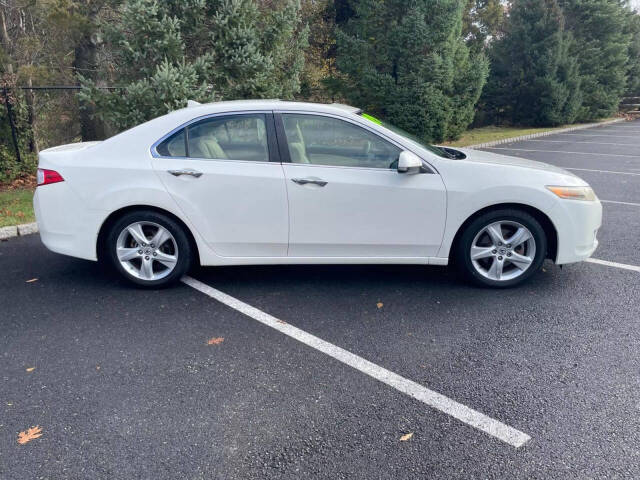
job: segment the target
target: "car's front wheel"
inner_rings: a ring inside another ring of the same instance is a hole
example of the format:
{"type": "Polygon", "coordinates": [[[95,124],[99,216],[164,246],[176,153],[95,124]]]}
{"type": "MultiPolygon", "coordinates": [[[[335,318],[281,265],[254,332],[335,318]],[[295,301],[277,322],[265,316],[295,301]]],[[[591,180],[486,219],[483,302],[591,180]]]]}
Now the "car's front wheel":
{"type": "Polygon", "coordinates": [[[106,246],[110,260],[115,269],[128,280],[140,286],[157,288],[166,286],[179,280],[188,270],[191,264],[192,252],[189,240],[181,225],[169,216],[153,211],[134,211],[126,214],[112,225],[106,239],[106,246]]]}
{"type": "Polygon", "coordinates": [[[538,221],[528,213],[520,210],[505,209],[488,212],[473,220],[464,230],[457,244],[456,263],[465,275],[476,284],[493,287],[511,287],[523,282],[540,269],[546,255],[547,241],[544,230],[538,221]]]}

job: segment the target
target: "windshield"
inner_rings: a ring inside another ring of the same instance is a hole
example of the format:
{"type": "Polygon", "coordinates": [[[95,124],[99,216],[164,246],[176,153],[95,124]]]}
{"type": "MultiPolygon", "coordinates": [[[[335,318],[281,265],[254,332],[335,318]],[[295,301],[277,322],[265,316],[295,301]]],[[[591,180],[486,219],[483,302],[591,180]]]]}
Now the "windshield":
{"type": "Polygon", "coordinates": [[[442,148],[432,145],[426,143],[414,135],[400,128],[385,122],[371,115],[364,113],[359,113],[362,117],[378,125],[380,125],[390,130],[395,133],[404,137],[421,147],[429,151],[434,154],[444,158],[455,158],[455,156],[450,154],[442,148]]]}

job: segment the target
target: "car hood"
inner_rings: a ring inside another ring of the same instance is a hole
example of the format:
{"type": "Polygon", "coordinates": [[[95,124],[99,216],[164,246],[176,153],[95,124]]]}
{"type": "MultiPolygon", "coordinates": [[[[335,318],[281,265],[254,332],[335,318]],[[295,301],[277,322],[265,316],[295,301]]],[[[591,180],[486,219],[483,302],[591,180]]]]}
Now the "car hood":
{"type": "Polygon", "coordinates": [[[463,152],[466,156],[465,161],[488,164],[507,165],[546,171],[576,177],[576,175],[562,168],[541,162],[522,158],[497,154],[480,150],[470,149],[456,149],[463,152]]]}

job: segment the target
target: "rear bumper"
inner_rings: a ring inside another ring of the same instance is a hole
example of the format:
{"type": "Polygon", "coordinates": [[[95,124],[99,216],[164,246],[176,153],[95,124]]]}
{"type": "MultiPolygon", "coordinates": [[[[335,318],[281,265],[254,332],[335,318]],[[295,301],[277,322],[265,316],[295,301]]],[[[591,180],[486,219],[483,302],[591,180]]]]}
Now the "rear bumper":
{"type": "Polygon", "coordinates": [[[71,189],[65,181],[54,184],[37,187],[34,197],[34,209],[40,235],[42,242],[49,250],[58,253],[89,260],[97,260],[96,248],[97,236],[100,227],[105,216],[102,212],[91,212],[86,209],[80,199],[71,189]]]}
{"type": "Polygon", "coordinates": [[[599,201],[591,202],[586,202],[574,200],[560,200],[552,211],[553,221],[558,234],[558,248],[556,260],[556,264],[567,264],[582,261],[590,257],[598,246],[597,234],[602,222],[602,206],[599,201]]]}

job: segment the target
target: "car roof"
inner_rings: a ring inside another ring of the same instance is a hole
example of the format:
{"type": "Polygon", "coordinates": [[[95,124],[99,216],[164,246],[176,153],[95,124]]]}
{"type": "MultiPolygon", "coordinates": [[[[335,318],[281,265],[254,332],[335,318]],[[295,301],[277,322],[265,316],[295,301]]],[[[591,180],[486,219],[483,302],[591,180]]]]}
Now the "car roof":
{"type": "Polygon", "coordinates": [[[331,104],[327,104],[306,102],[284,101],[277,99],[262,99],[258,100],[239,100],[215,102],[203,104],[198,104],[197,102],[189,101],[188,110],[196,113],[206,114],[210,113],[254,110],[266,110],[313,111],[329,113],[345,113],[356,114],[362,112],[359,108],[347,105],[335,103],[331,104]]]}

